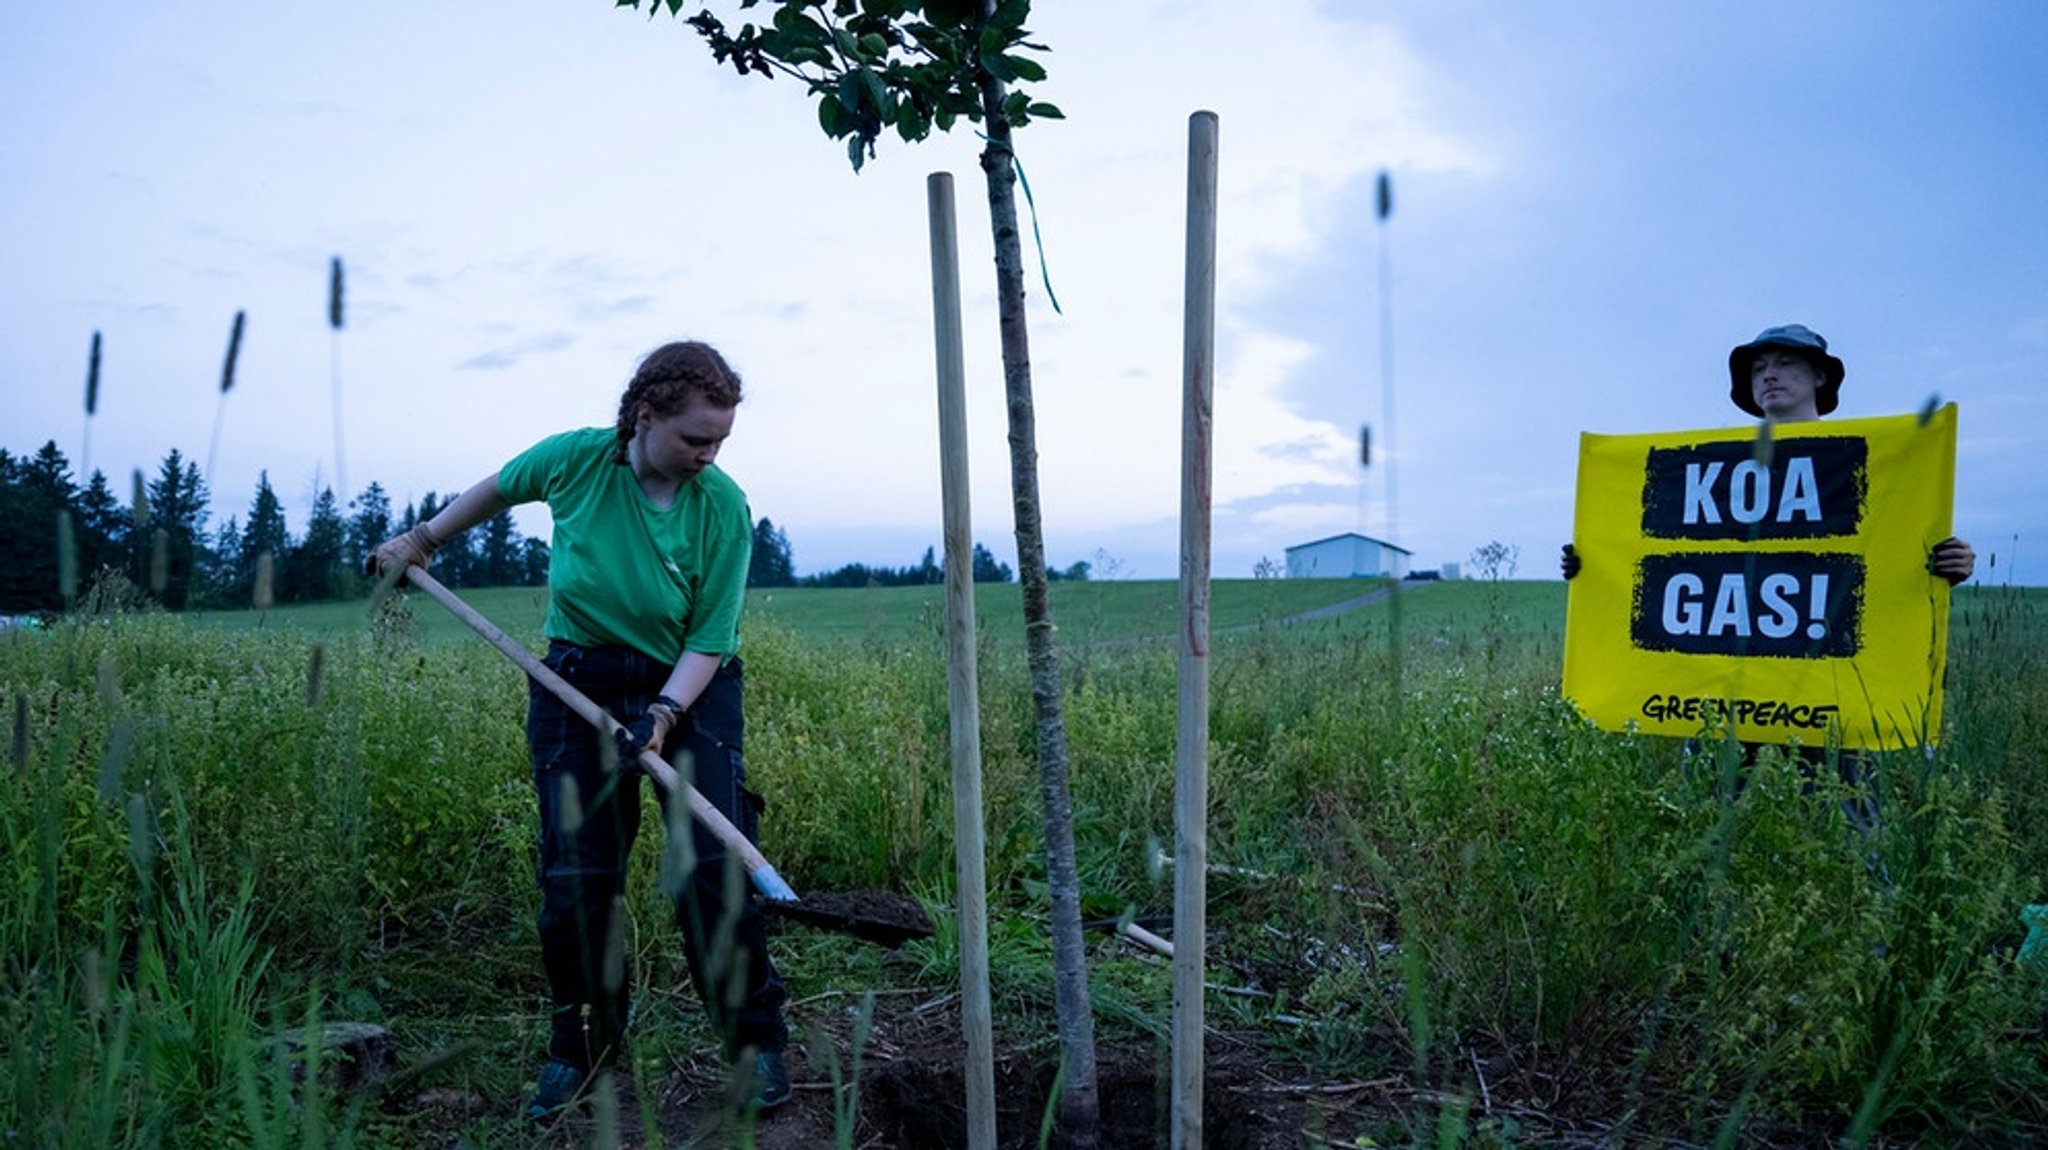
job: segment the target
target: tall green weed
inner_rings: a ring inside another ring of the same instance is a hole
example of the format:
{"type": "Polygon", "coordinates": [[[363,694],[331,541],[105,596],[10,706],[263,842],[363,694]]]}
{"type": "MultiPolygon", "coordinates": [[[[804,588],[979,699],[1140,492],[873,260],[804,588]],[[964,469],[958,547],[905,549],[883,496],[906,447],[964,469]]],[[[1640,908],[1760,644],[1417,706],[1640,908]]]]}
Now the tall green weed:
{"type": "MultiPolygon", "coordinates": [[[[1689,760],[1674,741],[1594,731],[1555,695],[1558,617],[1539,587],[1512,584],[1415,592],[1389,611],[1218,635],[1212,657],[1209,857],[1236,869],[1211,881],[1212,980],[1246,992],[1217,1009],[1334,1075],[1400,1073],[1487,1116],[1477,1074],[1641,1132],[1703,1141],[1750,1121],[1798,1122],[1836,1136],[2008,1140],[2047,1130],[2040,980],[2013,963],[2021,905],[2044,901],[2048,672],[2035,597],[1959,594],[1945,729],[1936,748],[1879,757],[1880,822],[1865,834],[1843,818],[1844,788],[1766,750],[1738,793],[1711,748],[1689,760]]],[[[542,992],[532,938],[534,817],[520,675],[481,643],[427,643],[403,618],[319,641],[269,629],[207,630],[164,616],[129,614],[0,638],[0,688],[12,711],[12,785],[0,790],[3,1061],[13,1079],[0,1123],[54,1145],[141,1145],[186,1129],[258,1145],[365,1137],[356,1110],[302,1108],[263,1033],[341,1003],[353,1017],[404,1022],[430,1050],[488,1036],[509,1069],[476,1071],[506,1093],[542,1027],[542,992]]],[[[799,890],[881,886],[947,901],[953,880],[944,644],[931,621],[827,643],[764,622],[748,629],[749,774],[767,799],[763,848],[799,890]]],[[[1077,838],[1090,918],[1165,914],[1173,885],[1156,861],[1173,843],[1176,665],[1170,642],[1101,642],[1066,666],[1077,838]]],[[[1000,1007],[1020,1043],[1043,1021],[1043,950],[1033,924],[1043,893],[1035,739],[1021,654],[986,641],[981,656],[985,802],[1000,1007]]],[[[632,950],[648,988],[687,985],[657,880],[658,820],[650,818],[632,888],[632,950]]],[[[1106,978],[1100,1007],[1138,1037],[1170,1006],[1163,978],[1106,978]]],[[[776,943],[800,979],[893,977],[796,934],[776,943]]],[[[701,1043],[700,1011],[653,991],[642,1021],[701,1043]]],[[[943,945],[911,964],[918,979],[951,978],[943,945]]]]}

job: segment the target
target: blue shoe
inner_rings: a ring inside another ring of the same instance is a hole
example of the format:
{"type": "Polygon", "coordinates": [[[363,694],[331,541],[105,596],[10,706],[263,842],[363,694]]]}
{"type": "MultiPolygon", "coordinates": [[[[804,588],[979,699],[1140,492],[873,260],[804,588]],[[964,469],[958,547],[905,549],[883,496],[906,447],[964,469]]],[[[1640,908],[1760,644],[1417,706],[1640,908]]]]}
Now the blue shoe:
{"type": "Polygon", "coordinates": [[[542,1068],[536,1090],[526,1109],[526,1117],[533,1122],[547,1122],[579,1104],[587,1097],[590,1070],[552,1059],[542,1068]]]}
{"type": "Polygon", "coordinates": [[[755,1110],[762,1112],[770,1111],[786,1103],[794,1093],[784,1054],[780,1052],[761,1052],[754,1057],[752,1102],[755,1110]]]}

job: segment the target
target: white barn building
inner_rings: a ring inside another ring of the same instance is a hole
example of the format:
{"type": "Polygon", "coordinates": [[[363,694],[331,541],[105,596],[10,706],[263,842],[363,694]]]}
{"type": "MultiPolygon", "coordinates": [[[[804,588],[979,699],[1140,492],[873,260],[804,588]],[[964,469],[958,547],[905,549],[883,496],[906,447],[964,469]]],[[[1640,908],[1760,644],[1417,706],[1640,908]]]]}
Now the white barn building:
{"type": "Polygon", "coordinates": [[[1400,579],[1408,575],[1411,552],[1389,543],[1352,532],[1286,548],[1286,578],[1359,578],[1382,577],[1400,579]]]}

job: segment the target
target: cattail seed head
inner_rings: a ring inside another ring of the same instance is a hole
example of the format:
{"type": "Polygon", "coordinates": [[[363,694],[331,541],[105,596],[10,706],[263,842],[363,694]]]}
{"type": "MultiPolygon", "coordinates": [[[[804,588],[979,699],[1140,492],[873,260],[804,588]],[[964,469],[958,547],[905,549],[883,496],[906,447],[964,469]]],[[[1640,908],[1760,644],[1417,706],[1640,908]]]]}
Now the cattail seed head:
{"type": "Polygon", "coordinates": [[[606,992],[615,994],[624,986],[626,969],[626,947],[625,928],[629,917],[623,905],[614,905],[607,933],[601,966],[601,984],[606,992]]]}
{"type": "Polygon", "coordinates": [[[133,471],[132,505],[134,526],[139,529],[147,526],[150,516],[146,484],[141,470],[138,468],[133,471]]]}
{"type": "Polygon", "coordinates": [[[331,328],[338,331],[344,327],[343,289],[344,281],[342,260],[336,256],[331,259],[330,279],[329,320],[331,328]]]}
{"type": "Polygon", "coordinates": [[[168,585],[170,560],[169,551],[170,539],[168,531],[161,526],[153,531],[150,570],[150,585],[153,593],[161,599],[168,585]]]}
{"type": "Polygon", "coordinates": [[[1940,407],[1941,401],[1938,393],[1931,393],[1919,412],[1917,426],[1924,428],[1929,424],[1940,407]]]}
{"type": "Polygon", "coordinates": [[[232,327],[230,340],[226,355],[220,387],[220,393],[224,395],[232,388],[245,322],[245,312],[239,309],[235,315],[232,327]]]}
{"type": "Polygon", "coordinates": [[[68,508],[57,512],[58,566],[61,597],[68,610],[76,598],[78,579],[77,544],[75,530],[71,512],[68,508]]]}
{"type": "Polygon", "coordinates": [[[266,611],[274,604],[274,560],[271,551],[265,550],[257,555],[253,595],[253,607],[266,611]]]}
{"type": "MultiPolygon", "coordinates": [[[[562,834],[573,835],[579,831],[584,820],[584,814],[575,781],[564,772],[560,778],[556,823],[562,834]]],[[[599,742],[601,748],[613,740],[602,738],[599,742]]]]}
{"type": "Polygon", "coordinates": [[[127,807],[127,818],[130,837],[130,849],[132,858],[138,870],[145,875],[151,873],[157,851],[156,834],[152,814],[142,794],[138,792],[131,795],[127,807]]]}
{"type": "Polygon", "coordinates": [[[1392,205],[1391,188],[1391,182],[1388,173],[1381,171],[1377,177],[1376,200],[1377,218],[1383,222],[1390,217],[1392,205]]]}
{"type": "Polygon", "coordinates": [[[28,766],[28,754],[29,732],[28,728],[29,700],[25,690],[17,690],[14,696],[12,735],[12,761],[17,773],[26,773],[28,766]]]}
{"type": "Polygon", "coordinates": [[[102,801],[111,804],[119,800],[121,781],[132,753],[135,737],[134,724],[128,716],[122,716],[114,720],[110,729],[97,779],[97,789],[102,801]]]}
{"type": "Polygon", "coordinates": [[[666,811],[667,828],[658,871],[659,888],[672,899],[683,898],[696,870],[696,854],[689,816],[685,803],[670,803],[666,811]]]}
{"type": "Polygon", "coordinates": [[[317,706],[321,697],[324,680],[325,644],[315,644],[310,654],[307,676],[307,705],[309,709],[317,706]]]}
{"type": "Polygon", "coordinates": [[[109,983],[104,956],[95,948],[88,948],[80,957],[80,967],[86,1005],[89,1015],[96,1019],[104,1017],[110,1005],[109,983]]]}
{"type": "Polygon", "coordinates": [[[101,699],[109,709],[118,709],[122,701],[122,695],[120,687],[118,667],[112,655],[107,653],[101,657],[96,664],[96,683],[101,699]]]}
{"type": "Polygon", "coordinates": [[[101,357],[101,332],[95,331],[92,338],[85,394],[85,411],[88,418],[96,413],[101,357]]]}

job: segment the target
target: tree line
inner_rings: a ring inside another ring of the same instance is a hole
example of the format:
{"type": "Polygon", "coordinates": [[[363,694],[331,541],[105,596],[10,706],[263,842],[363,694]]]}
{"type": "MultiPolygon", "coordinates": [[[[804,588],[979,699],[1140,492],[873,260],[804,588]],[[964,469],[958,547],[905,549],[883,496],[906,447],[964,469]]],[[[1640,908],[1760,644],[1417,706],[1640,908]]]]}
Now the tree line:
{"type": "MultiPolygon", "coordinates": [[[[748,587],[819,587],[824,588],[917,586],[943,583],[945,569],[928,546],[917,564],[901,568],[855,563],[801,577],[795,573],[793,552],[786,533],[764,517],[755,522],[748,587]]],[[[978,583],[1001,583],[1013,580],[1014,570],[977,541],[971,552],[972,580],[978,583]]],[[[1092,569],[1087,561],[1078,561],[1063,569],[1047,568],[1048,580],[1087,581],[1092,569]]]]}
{"type": "MultiPolygon", "coordinates": [[[[330,487],[319,490],[302,533],[291,532],[280,500],[263,472],[246,512],[214,524],[210,492],[198,466],[173,447],[149,480],[138,471],[125,504],[98,469],[80,486],[65,456],[51,440],[30,456],[0,450],[0,531],[13,561],[0,567],[0,615],[63,611],[86,595],[116,587],[141,591],[166,609],[228,609],[362,597],[373,584],[362,572],[367,553],[386,538],[434,515],[449,499],[431,492],[396,514],[382,485],[373,481],[344,506],[330,487]]],[[[541,585],[546,580],[548,544],[536,537],[519,535],[508,511],[445,546],[436,558],[436,574],[453,586],[541,585]]]]}
{"type": "MultiPolygon", "coordinates": [[[[386,490],[374,480],[344,506],[330,487],[319,490],[302,533],[293,533],[265,471],[246,511],[214,524],[210,491],[197,465],[173,447],[149,480],[138,471],[126,503],[98,468],[82,486],[74,479],[70,462],[52,439],[30,456],[0,450],[0,532],[13,561],[0,567],[0,615],[62,612],[96,589],[146,592],[151,600],[167,609],[230,609],[364,597],[374,582],[362,574],[366,556],[378,543],[431,517],[452,498],[431,492],[395,513],[386,490]]],[[[532,586],[546,583],[550,547],[543,539],[519,534],[509,511],[448,542],[436,556],[435,575],[448,586],[532,586]]],[[[749,587],[927,586],[943,582],[944,568],[929,546],[917,564],[901,567],[855,563],[799,577],[787,533],[764,517],[754,525],[749,587]]],[[[1014,570],[977,541],[971,551],[974,582],[1012,581],[1014,570]]],[[[1046,572],[1050,580],[1086,581],[1091,567],[1084,561],[1046,572]]]]}

